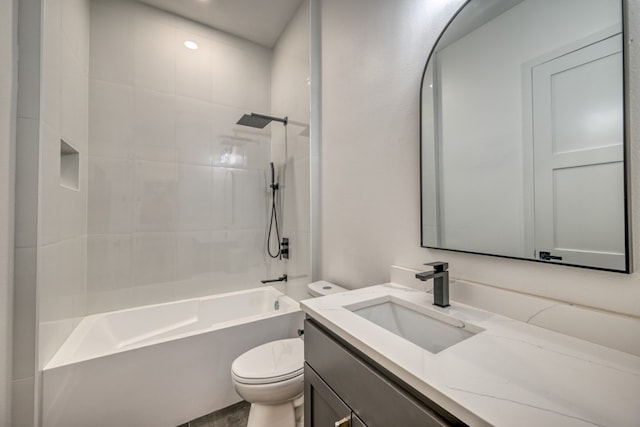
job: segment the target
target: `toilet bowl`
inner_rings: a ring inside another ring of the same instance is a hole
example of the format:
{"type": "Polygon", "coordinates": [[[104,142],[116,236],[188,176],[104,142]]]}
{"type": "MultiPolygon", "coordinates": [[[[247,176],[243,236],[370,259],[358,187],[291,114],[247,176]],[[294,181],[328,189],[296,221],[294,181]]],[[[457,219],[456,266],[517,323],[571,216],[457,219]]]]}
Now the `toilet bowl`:
{"type": "MultiPolygon", "coordinates": [[[[304,346],[302,338],[292,338],[269,342],[249,350],[236,358],[232,364],[231,371],[233,384],[238,395],[251,404],[247,427],[294,427],[303,425],[302,412],[304,380],[303,376],[304,366],[304,346]]],[[[308,291],[311,296],[321,296],[346,291],[346,289],[324,281],[308,284],[308,291]]]]}

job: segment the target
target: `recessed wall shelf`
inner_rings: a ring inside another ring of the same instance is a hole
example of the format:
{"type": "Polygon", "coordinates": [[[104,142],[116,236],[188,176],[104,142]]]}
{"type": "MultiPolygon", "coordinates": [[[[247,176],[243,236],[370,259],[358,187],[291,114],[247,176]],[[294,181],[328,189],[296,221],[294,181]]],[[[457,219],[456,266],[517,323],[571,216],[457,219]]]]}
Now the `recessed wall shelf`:
{"type": "Polygon", "coordinates": [[[61,139],[60,142],[60,184],[61,186],[69,189],[79,191],[79,152],[65,141],[61,139]]]}

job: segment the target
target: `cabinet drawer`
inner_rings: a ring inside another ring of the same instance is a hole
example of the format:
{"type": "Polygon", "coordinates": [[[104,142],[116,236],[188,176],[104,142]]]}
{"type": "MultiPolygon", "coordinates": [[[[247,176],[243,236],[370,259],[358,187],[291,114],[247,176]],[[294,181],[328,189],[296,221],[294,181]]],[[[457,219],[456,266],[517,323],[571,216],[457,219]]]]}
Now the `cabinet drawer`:
{"type": "Polygon", "coordinates": [[[305,322],[305,360],[316,372],[368,427],[409,426],[437,426],[466,425],[440,408],[436,411],[427,407],[385,376],[371,368],[355,355],[322,330],[312,320],[308,319],[305,322]]]}

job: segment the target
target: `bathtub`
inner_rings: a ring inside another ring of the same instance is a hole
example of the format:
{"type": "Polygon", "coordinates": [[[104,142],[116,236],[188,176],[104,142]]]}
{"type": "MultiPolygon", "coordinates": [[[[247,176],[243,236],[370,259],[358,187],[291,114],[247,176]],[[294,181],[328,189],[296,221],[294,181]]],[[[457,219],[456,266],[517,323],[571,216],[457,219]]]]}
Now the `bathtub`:
{"type": "Polygon", "coordinates": [[[272,287],[261,288],[86,316],[79,324],[44,369],[42,375],[42,427],[127,426],[174,427],[242,400],[233,389],[230,373],[231,362],[239,355],[254,346],[273,340],[294,337],[298,328],[302,327],[303,316],[296,302],[272,287]]]}

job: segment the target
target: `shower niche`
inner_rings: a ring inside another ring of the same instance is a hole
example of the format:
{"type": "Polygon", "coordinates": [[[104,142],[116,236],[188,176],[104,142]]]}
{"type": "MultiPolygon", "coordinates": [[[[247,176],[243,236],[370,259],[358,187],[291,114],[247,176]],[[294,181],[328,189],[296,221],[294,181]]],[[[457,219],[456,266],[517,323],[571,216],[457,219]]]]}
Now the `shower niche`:
{"type": "Polygon", "coordinates": [[[80,187],[79,181],[80,159],[79,152],[68,143],[61,139],[60,142],[60,185],[65,188],[78,191],[80,187]]]}

